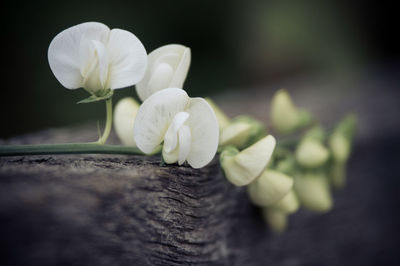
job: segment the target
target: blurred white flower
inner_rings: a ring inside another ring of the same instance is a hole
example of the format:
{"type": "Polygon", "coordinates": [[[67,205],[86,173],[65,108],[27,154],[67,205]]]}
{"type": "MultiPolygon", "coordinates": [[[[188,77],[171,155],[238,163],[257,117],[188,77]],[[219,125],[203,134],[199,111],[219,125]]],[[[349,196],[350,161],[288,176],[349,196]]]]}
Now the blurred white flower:
{"type": "Polygon", "coordinates": [[[150,154],[155,151],[163,142],[163,158],[166,163],[173,163],[177,162],[181,165],[186,161],[194,168],[201,168],[210,162],[216,153],[218,145],[219,133],[219,129],[216,115],[208,103],[203,98],[190,98],[184,90],[177,88],[167,88],[155,93],[145,100],[140,107],[136,116],[134,127],[134,137],[137,147],[146,154],[150,154]]]}
{"type": "Polygon", "coordinates": [[[115,89],[131,86],[137,83],[143,78],[147,64],[147,57],[145,49],[139,39],[133,34],[127,31],[119,29],[109,29],[105,24],[94,22],[87,22],[69,28],[59,33],[51,42],[48,51],[48,58],[51,70],[62,85],[69,89],[76,89],[82,87],[95,96],[100,97],[115,89]]]}
{"type": "Polygon", "coordinates": [[[167,88],[178,88],[182,89],[185,80],[189,69],[191,58],[191,52],[189,48],[178,44],[169,44],[161,47],[151,52],[148,56],[148,67],[143,79],[136,85],[136,90],[139,97],[142,101],[146,100],[149,96],[158,91],[167,88]]]}
{"type": "Polygon", "coordinates": [[[115,107],[114,116],[114,126],[116,133],[118,137],[124,145],[131,146],[136,146],[133,136],[134,121],[139,108],[139,105],[137,101],[131,97],[127,97],[120,100],[115,107]]]}

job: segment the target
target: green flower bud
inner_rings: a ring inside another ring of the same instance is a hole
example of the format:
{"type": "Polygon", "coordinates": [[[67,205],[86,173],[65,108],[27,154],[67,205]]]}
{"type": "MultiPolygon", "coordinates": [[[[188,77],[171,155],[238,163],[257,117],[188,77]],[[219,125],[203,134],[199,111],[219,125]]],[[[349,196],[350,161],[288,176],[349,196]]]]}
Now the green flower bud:
{"type": "Polygon", "coordinates": [[[293,178],[282,173],[272,170],[267,169],[263,172],[261,176],[257,178],[254,182],[250,183],[248,187],[248,193],[251,200],[254,204],[258,206],[265,207],[269,206],[277,202],[282,199],[288,194],[291,189],[293,185],[293,178]]]}
{"type": "Polygon", "coordinates": [[[297,162],[302,166],[308,168],[313,168],[318,167],[322,165],[327,161],[329,157],[329,153],[328,149],[323,146],[320,142],[308,139],[302,141],[297,148],[295,154],[297,162]]]}
{"type": "Polygon", "coordinates": [[[266,135],[266,130],[263,124],[257,120],[253,118],[246,116],[239,116],[232,121],[229,125],[223,128],[220,135],[220,139],[219,146],[226,146],[231,145],[241,149],[245,148],[253,144],[260,139],[266,135]]]}
{"type": "Polygon", "coordinates": [[[230,120],[226,114],[216,105],[214,101],[209,98],[205,98],[206,102],[207,101],[214,111],[215,114],[217,118],[220,130],[221,130],[230,124],[230,120]]]}
{"type": "Polygon", "coordinates": [[[237,186],[244,186],[249,184],[261,174],[267,165],[274,150],[276,142],[274,136],[268,135],[244,150],[240,152],[237,148],[231,146],[224,148],[220,156],[220,163],[227,179],[233,184],[237,186]]]}
{"type": "Polygon", "coordinates": [[[327,162],[329,155],[329,151],[322,143],[325,138],[325,134],[324,130],[320,127],[316,126],[306,132],[295,152],[295,156],[298,163],[302,166],[308,168],[315,168],[320,166],[327,162]]]}
{"type": "Polygon", "coordinates": [[[287,214],[284,212],[278,209],[270,208],[266,208],[262,209],[262,215],[265,221],[269,226],[271,230],[279,233],[285,231],[285,230],[287,226],[287,214]]]}
{"type": "Polygon", "coordinates": [[[324,141],[326,137],[326,133],[324,129],[320,126],[315,126],[310,129],[304,134],[303,139],[307,139],[314,140],[319,142],[323,142],[324,141]]]}
{"type": "Polygon", "coordinates": [[[353,115],[349,115],[338,123],[329,139],[329,146],[332,152],[333,159],[337,162],[342,163],[347,162],[350,154],[352,138],[353,138],[356,126],[356,117],[353,115]]]}
{"type": "Polygon", "coordinates": [[[338,123],[334,130],[335,133],[339,133],[342,134],[351,142],[356,130],[357,119],[355,115],[353,114],[349,114],[351,115],[348,115],[338,123]]]}
{"type": "Polygon", "coordinates": [[[276,208],[288,214],[290,214],[294,213],[299,209],[300,205],[299,201],[294,191],[290,189],[289,193],[280,200],[271,206],[274,208],[276,208]]]}
{"type": "Polygon", "coordinates": [[[348,139],[342,134],[338,133],[335,133],[330,136],[329,141],[329,146],[331,150],[333,159],[338,162],[343,163],[347,161],[349,157],[350,153],[350,143],[348,139]]]}
{"type": "Polygon", "coordinates": [[[239,122],[235,123],[232,123],[223,128],[220,134],[219,142],[219,146],[233,146],[238,148],[244,146],[245,142],[246,142],[250,135],[251,129],[251,125],[247,123],[243,122],[239,122]]]}
{"type": "Polygon", "coordinates": [[[333,187],[338,189],[344,187],[346,180],[346,167],[345,163],[336,162],[332,162],[332,163],[329,170],[330,172],[331,183],[333,187]]]}
{"type": "Polygon", "coordinates": [[[333,206],[333,202],[327,178],[324,174],[320,173],[307,173],[302,175],[295,178],[294,189],[296,193],[301,204],[305,207],[311,210],[319,212],[325,212],[330,210],[333,206]]]}
{"type": "Polygon", "coordinates": [[[303,126],[308,125],[311,121],[311,116],[308,112],[304,110],[300,110],[294,105],[290,96],[288,92],[284,89],[279,89],[275,94],[272,100],[271,105],[271,120],[272,124],[276,130],[282,133],[290,133],[296,129],[303,126]]]}

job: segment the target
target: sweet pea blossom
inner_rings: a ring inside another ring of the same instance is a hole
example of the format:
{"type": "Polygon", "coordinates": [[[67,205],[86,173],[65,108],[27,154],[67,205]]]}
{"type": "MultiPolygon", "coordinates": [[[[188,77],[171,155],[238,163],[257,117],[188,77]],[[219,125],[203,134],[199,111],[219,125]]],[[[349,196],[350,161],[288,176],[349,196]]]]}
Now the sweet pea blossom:
{"type": "Polygon", "coordinates": [[[136,90],[139,97],[142,101],[146,100],[149,96],[158,91],[167,88],[182,88],[189,69],[191,58],[191,52],[189,48],[182,45],[174,44],[170,44],[161,47],[151,52],[148,56],[148,67],[143,79],[136,85],[136,90]]]}
{"type": "Polygon", "coordinates": [[[110,30],[106,25],[96,22],[87,22],[69,28],[59,33],[51,42],[48,51],[48,58],[51,69],[58,81],[65,87],[69,89],[76,89],[82,87],[96,97],[101,97],[107,94],[112,90],[130,86],[135,84],[143,78],[147,64],[147,55],[145,49],[139,39],[133,34],[127,31],[119,29],[114,29],[110,30]]]}
{"type": "Polygon", "coordinates": [[[203,98],[190,98],[185,91],[179,88],[166,88],[155,93],[145,100],[140,107],[137,113],[134,125],[134,138],[137,146],[143,153],[150,154],[157,150],[163,142],[163,148],[162,153],[165,162],[170,164],[176,162],[180,165],[186,161],[194,168],[201,168],[210,162],[216,153],[218,145],[219,133],[219,128],[216,116],[209,104],[203,98]]]}

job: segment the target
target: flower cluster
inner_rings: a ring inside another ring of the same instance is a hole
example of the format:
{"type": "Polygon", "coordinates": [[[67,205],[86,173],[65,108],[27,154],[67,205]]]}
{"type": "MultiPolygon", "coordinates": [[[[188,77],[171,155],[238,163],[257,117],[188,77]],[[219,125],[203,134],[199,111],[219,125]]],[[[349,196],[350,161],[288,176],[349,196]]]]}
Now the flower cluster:
{"type": "Polygon", "coordinates": [[[339,122],[329,135],[320,127],[312,123],[312,117],[310,113],[295,106],[286,90],[278,90],[272,99],[270,112],[272,128],[281,136],[275,147],[275,139],[270,135],[260,138],[266,135],[266,129],[259,122],[247,117],[241,117],[231,120],[217,108],[216,112],[222,124],[220,142],[222,149],[220,157],[221,165],[228,180],[236,186],[247,186],[248,195],[252,203],[260,207],[265,220],[270,226],[272,230],[280,232],[286,228],[288,215],[295,213],[302,206],[310,210],[318,212],[327,212],[333,207],[333,201],[330,188],[339,188],[343,186],[345,181],[345,169],[349,156],[356,124],[355,115],[349,115],[339,122]],[[297,135],[301,129],[304,135],[298,140],[292,137],[297,135]]]}
{"type": "Polygon", "coordinates": [[[139,148],[145,154],[161,153],[163,161],[168,164],[178,163],[180,166],[186,162],[193,168],[201,168],[208,164],[219,150],[220,154],[220,163],[227,180],[236,186],[246,186],[251,202],[262,208],[263,217],[273,230],[280,231],[285,229],[288,215],[297,211],[300,206],[316,211],[324,212],[332,208],[331,187],[342,187],[345,181],[345,169],[349,156],[355,128],[355,116],[349,116],[339,123],[328,136],[321,127],[316,126],[310,113],[295,106],[286,90],[279,90],[271,101],[271,125],[277,134],[289,136],[300,129],[307,129],[299,140],[277,140],[268,131],[262,122],[248,116],[241,116],[231,119],[221,111],[211,99],[190,98],[183,88],[191,60],[191,50],[183,45],[173,44],[160,47],[147,55],[145,48],[136,36],[127,31],[109,28],[102,23],[88,22],[69,28],[58,34],[51,43],[48,52],[49,64],[55,76],[63,86],[69,89],[84,88],[92,95],[82,103],[106,100],[108,113],[105,133],[96,144],[104,144],[111,128],[111,98],[115,89],[136,85],[136,91],[141,103],[132,98],[124,98],[116,105],[114,115],[114,128],[123,145],[139,148]]]}

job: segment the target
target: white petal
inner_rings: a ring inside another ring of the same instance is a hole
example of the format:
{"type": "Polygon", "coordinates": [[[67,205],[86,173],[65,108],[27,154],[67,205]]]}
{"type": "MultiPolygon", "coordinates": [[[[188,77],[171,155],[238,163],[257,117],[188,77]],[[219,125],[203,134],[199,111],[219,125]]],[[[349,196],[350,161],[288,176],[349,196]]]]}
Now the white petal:
{"type": "Polygon", "coordinates": [[[164,148],[166,152],[170,152],[176,148],[178,142],[177,137],[178,139],[178,132],[184,123],[188,118],[189,117],[189,113],[185,112],[180,112],[175,115],[165,135],[164,140],[164,148]]]}
{"type": "Polygon", "coordinates": [[[183,51],[183,54],[180,59],[178,66],[177,66],[174,74],[173,79],[169,85],[171,87],[175,87],[182,88],[188,72],[190,66],[191,58],[191,52],[190,48],[185,47],[183,51]]]}
{"type": "Polygon", "coordinates": [[[184,46],[175,44],[163,46],[151,52],[148,57],[148,65],[147,70],[141,82],[136,85],[136,90],[139,98],[143,101],[158,90],[171,87],[182,88],[184,82],[186,78],[190,64],[191,58],[191,54],[190,49],[184,46]],[[166,71],[166,64],[172,69],[172,73],[166,71]],[[158,66],[163,64],[162,71],[162,77],[159,77],[161,71],[158,66]]]}
{"type": "Polygon", "coordinates": [[[107,49],[105,45],[98,41],[94,40],[92,41],[95,46],[97,55],[98,56],[99,72],[99,76],[102,87],[105,88],[105,85],[106,79],[108,75],[108,68],[109,62],[107,49]]]}
{"type": "Polygon", "coordinates": [[[133,130],[134,122],[137,112],[139,108],[139,104],[131,97],[127,97],[120,100],[117,104],[115,108],[114,115],[114,126],[117,135],[123,144],[129,146],[135,146],[135,143],[133,135],[133,130]]]}
{"type": "Polygon", "coordinates": [[[177,162],[178,161],[179,153],[179,149],[178,147],[172,151],[170,152],[166,152],[164,148],[163,146],[163,149],[162,154],[164,162],[168,164],[172,164],[177,162]]]}
{"type": "Polygon", "coordinates": [[[188,163],[194,168],[201,168],[210,162],[213,158],[217,150],[219,135],[219,128],[217,119],[213,110],[209,104],[203,98],[192,98],[188,107],[186,110],[190,115],[185,124],[189,126],[191,130],[192,143],[190,152],[187,158],[188,163]]]}
{"type": "MultiPolygon", "coordinates": [[[[153,94],[155,92],[165,88],[169,87],[164,85],[169,84],[172,79],[173,73],[173,69],[169,64],[165,63],[162,63],[157,66],[156,67],[149,80],[147,88],[149,95],[153,94]]],[[[176,86],[172,86],[170,87],[175,87],[176,86]]]]}
{"type": "Polygon", "coordinates": [[[59,33],[51,42],[48,51],[48,58],[50,67],[57,80],[65,87],[69,89],[76,89],[82,87],[83,83],[83,78],[81,74],[81,62],[80,55],[81,43],[83,39],[91,40],[95,40],[105,43],[108,38],[110,30],[106,25],[94,22],[89,22],[87,23],[83,23],[69,28],[59,33]]]}
{"type": "Polygon", "coordinates": [[[184,125],[180,128],[179,133],[179,159],[178,161],[179,165],[183,164],[184,162],[187,158],[190,152],[191,146],[191,131],[189,127],[185,125],[184,125]]]}
{"type": "Polygon", "coordinates": [[[153,152],[162,141],[172,121],[176,114],[184,110],[189,101],[189,98],[185,91],[177,88],[169,88],[160,91],[154,94],[145,101],[143,103],[140,107],[135,120],[134,129],[134,136],[137,147],[147,154],[153,152]]]}
{"type": "Polygon", "coordinates": [[[90,45],[94,49],[91,49],[93,53],[92,58],[89,58],[90,63],[85,63],[85,67],[89,69],[83,69],[83,72],[81,67],[81,73],[84,73],[83,87],[87,90],[95,94],[98,91],[102,91],[105,89],[105,85],[106,79],[108,75],[108,54],[106,48],[104,44],[95,40],[90,41],[90,45]]]}
{"type": "Polygon", "coordinates": [[[267,165],[275,148],[276,142],[275,138],[271,135],[269,135],[255,143],[238,154],[235,158],[236,163],[243,168],[248,170],[249,176],[256,177],[260,175],[263,171],[267,165]]]}
{"type": "Polygon", "coordinates": [[[110,64],[109,73],[108,87],[112,89],[116,89],[134,85],[142,79],[146,70],[147,64],[147,54],[143,45],[135,35],[127,31],[119,29],[111,29],[108,45],[109,59],[110,64]]]}

